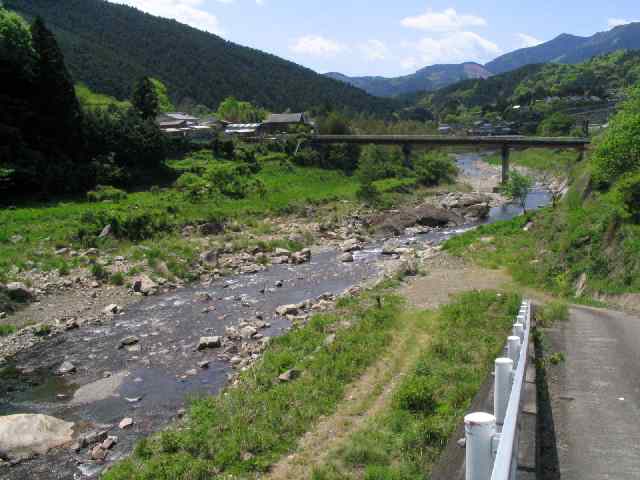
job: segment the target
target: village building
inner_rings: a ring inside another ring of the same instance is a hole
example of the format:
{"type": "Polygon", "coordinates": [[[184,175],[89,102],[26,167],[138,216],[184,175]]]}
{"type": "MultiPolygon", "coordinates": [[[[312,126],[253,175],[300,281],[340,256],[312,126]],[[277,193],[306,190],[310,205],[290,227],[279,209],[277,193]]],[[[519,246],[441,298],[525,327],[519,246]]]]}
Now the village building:
{"type": "Polygon", "coordinates": [[[309,120],[304,113],[283,113],[281,114],[270,114],[266,120],[261,125],[259,130],[261,134],[271,134],[288,133],[297,127],[306,127],[310,129],[314,127],[313,122],[309,120]]]}

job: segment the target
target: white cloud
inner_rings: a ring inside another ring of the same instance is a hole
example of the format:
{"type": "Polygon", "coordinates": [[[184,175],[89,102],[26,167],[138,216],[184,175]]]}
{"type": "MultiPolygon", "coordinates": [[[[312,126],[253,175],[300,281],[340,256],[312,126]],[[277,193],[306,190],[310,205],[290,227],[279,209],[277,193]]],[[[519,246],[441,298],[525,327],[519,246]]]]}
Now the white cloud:
{"type": "Polygon", "coordinates": [[[497,44],[473,32],[464,31],[446,35],[441,38],[424,37],[416,43],[404,42],[402,47],[415,52],[401,61],[403,68],[412,68],[439,63],[457,63],[467,61],[485,62],[502,53],[497,44]]]}
{"type": "Polygon", "coordinates": [[[631,23],[635,22],[633,21],[624,19],[616,18],[609,18],[607,23],[609,28],[612,29],[619,26],[625,25],[631,23]]]}
{"type": "MultiPolygon", "coordinates": [[[[198,29],[217,34],[223,33],[217,17],[202,8],[204,0],[109,0],[114,3],[125,4],[154,15],[167,18],[172,18],[181,23],[186,24],[198,29]]],[[[235,0],[217,0],[222,3],[230,3],[235,0]]]]}
{"type": "Polygon", "coordinates": [[[341,53],[347,49],[346,47],[338,42],[319,35],[308,35],[297,38],[290,47],[291,50],[296,53],[324,57],[331,57],[341,53]]]}
{"type": "Polygon", "coordinates": [[[371,61],[382,60],[386,59],[390,53],[390,51],[386,44],[379,40],[372,39],[362,43],[359,47],[363,53],[366,59],[371,61]]]}
{"type": "Polygon", "coordinates": [[[401,22],[404,27],[437,32],[448,32],[459,31],[471,27],[483,27],[487,25],[487,21],[481,17],[473,15],[460,15],[453,7],[440,12],[429,10],[422,14],[417,16],[404,18],[401,22]]]}
{"type": "Polygon", "coordinates": [[[519,38],[520,42],[520,48],[524,48],[536,46],[544,42],[540,40],[535,37],[532,36],[524,33],[518,33],[517,36],[519,38]]]}

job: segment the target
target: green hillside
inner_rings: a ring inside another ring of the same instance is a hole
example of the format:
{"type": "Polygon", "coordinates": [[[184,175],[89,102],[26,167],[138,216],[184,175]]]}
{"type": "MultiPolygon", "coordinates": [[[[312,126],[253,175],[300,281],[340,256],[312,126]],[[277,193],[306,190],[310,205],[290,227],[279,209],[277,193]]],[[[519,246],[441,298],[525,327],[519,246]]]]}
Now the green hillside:
{"type": "Polygon", "coordinates": [[[160,79],[166,84],[174,102],[203,104],[215,109],[222,100],[229,96],[234,96],[274,111],[299,110],[328,106],[355,111],[388,114],[393,108],[393,103],[389,100],[375,98],[358,89],[315,73],[308,69],[266,53],[229,42],[215,35],[203,32],[174,21],[148,15],[130,7],[97,0],[6,0],[4,6],[19,12],[28,19],[40,15],[55,34],[64,54],[67,65],[75,82],[83,83],[93,90],[122,99],[129,98],[135,81],[145,75],[160,79]]]}
{"type": "Polygon", "coordinates": [[[595,96],[605,100],[640,80],[640,51],[619,51],[594,58],[582,64],[568,65],[554,63],[529,65],[516,70],[486,79],[467,80],[435,92],[421,95],[414,99],[417,104],[424,106],[441,115],[445,113],[458,114],[466,110],[477,109],[502,113],[509,106],[517,104],[528,105],[548,97],[558,97],[563,98],[572,96],[589,97],[595,96]]]}

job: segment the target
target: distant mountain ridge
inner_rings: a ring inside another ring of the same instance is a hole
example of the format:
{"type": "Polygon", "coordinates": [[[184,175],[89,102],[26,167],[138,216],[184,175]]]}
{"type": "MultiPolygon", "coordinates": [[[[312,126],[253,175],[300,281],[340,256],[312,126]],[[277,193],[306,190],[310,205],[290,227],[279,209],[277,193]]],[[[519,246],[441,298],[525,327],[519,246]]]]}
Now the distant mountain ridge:
{"type": "Polygon", "coordinates": [[[488,78],[492,74],[478,63],[468,62],[460,64],[444,64],[429,66],[422,69],[413,74],[394,78],[389,78],[378,76],[351,77],[335,72],[324,74],[333,79],[341,81],[362,89],[373,95],[381,97],[393,97],[423,91],[431,91],[439,89],[460,81],[469,79],[488,78]]]}
{"type": "Polygon", "coordinates": [[[609,31],[597,33],[589,37],[581,37],[567,34],[563,34],[549,41],[536,46],[517,50],[499,57],[484,66],[494,74],[498,74],[508,72],[529,64],[544,63],[576,64],[589,60],[595,56],[610,53],[620,49],[633,50],[640,49],[640,23],[636,22],[616,27],[609,31]]]}
{"type": "Polygon", "coordinates": [[[227,41],[219,37],[171,20],[150,15],[131,7],[101,0],[4,0],[4,6],[32,20],[36,16],[41,16],[55,35],[65,56],[65,61],[75,82],[82,82],[95,91],[123,99],[129,98],[134,84],[141,76],[152,76],[164,81],[175,104],[186,101],[214,108],[228,96],[234,96],[273,111],[304,111],[316,107],[332,106],[336,108],[386,115],[394,110],[396,103],[391,100],[373,97],[359,89],[330,79],[311,70],[273,55],[227,41]]]}
{"type": "Polygon", "coordinates": [[[483,66],[473,62],[458,64],[427,66],[414,74],[393,78],[364,76],[360,77],[351,77],[334,72],[325,75],[362,89],[375,96],[390,97],[438,90],[465,80],[481,79],[515,70],[528,65],[548,63],[576,64],[584,62],[596,56],[610,53],[619,50],[640,50],[640,23],[629,23],[605,32],[599,32],[587,38],[568,34],[562,34],[551,40],[536,46],[517,50],[501,56],[483,66]]]}

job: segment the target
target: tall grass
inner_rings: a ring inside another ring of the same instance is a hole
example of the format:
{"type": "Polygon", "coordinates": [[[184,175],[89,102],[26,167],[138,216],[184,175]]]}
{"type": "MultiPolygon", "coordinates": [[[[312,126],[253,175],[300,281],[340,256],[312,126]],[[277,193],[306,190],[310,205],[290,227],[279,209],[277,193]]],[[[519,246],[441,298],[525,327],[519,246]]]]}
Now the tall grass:
{"type": "Polygon", "coordinates": [[[271,464],[293,449],[297,441],[321,415],[331,414],[344,393],[345,387],[375,361],[390,342],[390,332],[398,318],[401,307],[400,298],[384,294],[380,306],[371,293],[357,300],[346,302],[341,310],[334,314],[315,316],[308,325],[274,340],[258,364],[243,375],[239,386],[229,388],[217,396],[197,399],[191,405],[185,427],[164,432],[141,442],[132,458],[116,466],[105,475],[105,480],[150,480],[207,479],[217,475],[251,476],[266,471],[271,464]],[[296,380],[284,384],[277,381],[279,375],[293,367],[302,373],[296,380]],[[338,331],[335,342],[326,346],[323,341],[335,328],[337,323],[349,321],[352,326],[338,331]]]}
{"type": "Polygon", "coordinates": [[[424,318],[423,327],[432,334],[432,341],[394,394],[394,401],[389,409],[370,421],[365,429],[357,433],[334,454],[329,455],[328,463],[314,472],[314,480],[360,479],[381,480],[421,480],[429,477],[430,470],[447,444],[449,437],[462,420],[473,398],[489,374],[494,360],[499,355],[519,307],[520,299],[518,295],[485,291],[461,294],[452,304],[442,307],[438,313],[420,312],[414,314],[424,318]]]}

